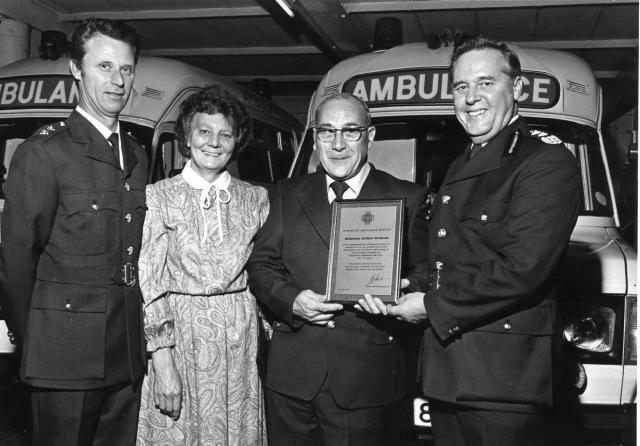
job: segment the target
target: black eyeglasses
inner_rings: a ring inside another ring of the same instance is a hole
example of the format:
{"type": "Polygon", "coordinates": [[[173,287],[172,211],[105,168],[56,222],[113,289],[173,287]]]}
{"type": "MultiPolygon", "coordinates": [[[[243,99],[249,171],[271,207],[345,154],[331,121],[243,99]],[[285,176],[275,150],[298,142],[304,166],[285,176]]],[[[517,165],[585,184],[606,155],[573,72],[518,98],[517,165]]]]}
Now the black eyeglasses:
{"type": "Polygon", "coordinates": [[[363,132],[367,131],[369,127],[350,127],[338,129],[323,127],[314,127],[315,133],[319,140],[326,143],[334,141],[338,132],[341,134],[343,139],[350,142],[355,142],[360,140],[362,136],[363,132]]]}

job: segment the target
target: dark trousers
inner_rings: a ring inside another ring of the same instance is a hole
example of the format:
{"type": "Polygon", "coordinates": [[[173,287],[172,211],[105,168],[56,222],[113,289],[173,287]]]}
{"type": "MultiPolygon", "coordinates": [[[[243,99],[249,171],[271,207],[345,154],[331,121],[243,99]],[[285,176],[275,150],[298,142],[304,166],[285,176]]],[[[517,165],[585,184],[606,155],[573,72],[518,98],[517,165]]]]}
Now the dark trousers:
{"type": "Polygon", "coordinates": [[[387,406],[369,408],[347,409],[339,408],[330,392],[329,386],[326,381],[316,397],[310,401],[306,401],[287,396],[267,389],[266,393],[268,438],[270,446],[385,446],[385,435],[390,435],[388,429],[387,406]]]}
{"type": "Polygon", "coordinates": [[[33,428],[33,446],[126,446],[135,444],[141,393],[142,378],[134,384],[122,384],[101,389],[81,390],[63,390],[34,388],[31,393],[33,428]]]}
{"type": "Polygon", "coordinates": [[[549,416],[542,411],[527,413],[476,409],[471,407],[430,400],[430,410],[435,446],[503,446],[507,445],[530,446],[544,446],[548,445],[549,416]]]}

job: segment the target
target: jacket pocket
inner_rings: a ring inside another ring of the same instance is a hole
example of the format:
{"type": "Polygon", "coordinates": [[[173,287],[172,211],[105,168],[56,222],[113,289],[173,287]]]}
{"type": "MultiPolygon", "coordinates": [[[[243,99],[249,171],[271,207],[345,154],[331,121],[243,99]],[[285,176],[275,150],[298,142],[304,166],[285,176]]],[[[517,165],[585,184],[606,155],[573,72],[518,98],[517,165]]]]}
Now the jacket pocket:
{"type": "Polygon", "coordinates": [[[79,254],[100,254],[115,250],[120,242],[114,235],[114,231],[121,223],[119,218],[121,206],[118,192],[75,192],[63,194],[61,198],[61,204],[66,212],[66,216],[61,232],[63,238],[62,243],[71,252],[79,254]]]}
{"type": "Polygon", "coordinates": [[[501,236],[501,232],[508,217],[510,201],[485,200],[481,202],[473,202],[468,204],[461,210],[460,221],[464,233],[472,238],[476,238],[479,242],[477,248],[481,254],[483,260],[493,257],[501,236]],[[487,248],[486,252],[483,248],[487,248]]]}
{"type": "Polygon", "coordinates": [[[526,404],[538,406],[549,406],[552,402],[552,337],[553,329],[551,309],[549,305],[541,305],[520,312],[479,328],[463,335],[459,342],[461,343],[457,367],[458,401],[476,401],[526,404]]]}
{"type": "Polygon", "coordinates": [[[38,281],[35,287],[29,314],[27,334],[24,349],[24,374],[28,378],[63,380],[102,379],[104,375],[105,358],[107,289],[98,287],[73,286],[49,282],[38,281]]]}
{"type": "Polygon", "coordinates": [[[503,222],[507,219],[510,203],[510,201],[504,201],[489,200],[481,202],[473,202],[466,205],[461,212],[460,221],[471,220],[475,221],[479,224],[484,225],[503,222]]]}

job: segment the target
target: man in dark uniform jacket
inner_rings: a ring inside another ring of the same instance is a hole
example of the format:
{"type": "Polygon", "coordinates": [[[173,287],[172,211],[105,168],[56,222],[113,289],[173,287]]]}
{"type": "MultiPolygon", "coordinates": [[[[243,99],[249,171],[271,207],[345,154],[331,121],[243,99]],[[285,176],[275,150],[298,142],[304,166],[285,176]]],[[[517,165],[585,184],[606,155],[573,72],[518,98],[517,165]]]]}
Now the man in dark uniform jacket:
{"type": "Polygon", "coordinates": [[[138,287],[136,269],[145,212],[146,155],[139,145],[121,130],[117,117],[131,93],[139,47],[138,37],[134,30],[122,23],[89,18],[77,28],[72,38],[71,71],[78,84],[79,105],[66,121],[44,127],[20,145],[13,157],[6,186],[6,200],[3,218],[0,272],[3,309],[22,355],[20,378],[32,388],[33,445],[133,445],[135,441],[141,381],[145,365],[140,291],[138,287]]]}
{"type": "MultiPolygon", "coordinates": [[[[385,408],[406,393],[405,358],[396,333],[397,321],[361,314],[339,304],[328,302],[325,293],[331,224],[331,203],[337,196],[345,199],[406,198],[406,236],[426,231],[425,218],[415,218],[424,200],[421,187],[378,170],[367,162],[367,155],[375,134],[366,105],[351,94],[338,94],[327,98],[319,105],[315,115],[314,149],[324,170],[279,183],[273,195],[269,217],[257,235],[248,267],[250,288],[258,299],[275,317],[274,330],[269,349],[266,381],[269,442],[271,446],[323,445],[328,446],[383,445],[387,424],[385,408]]],[[[406,244],[407,259],[415,261],[414,255],[423,255],[422,250],[415,252],[406,244]]]]}
{"type": "Polygon", "coordinates": [[[429,400],[435,440],[437,446],[475,445],[546,445],[546,409],[553,404],[552,379],[555,303],[561,267],[569,239],[577,218],[581,197],[580,173],[576,159],[556,137],[529,131],[524,121],[517,113],[517,100],[522,91],[519,59],[505,44],[477,37],[454,48],[450,70],[456,115],[472,141],[470,148],[452,163],[439,191],[429,226],[428,249],[429,260],[422,277],[423,291],[404,296],[398,306],[371,305],[381,312],[412,322],[428,319],[429,325],[424,335],[420,368],[423,392],[429,400]]]}

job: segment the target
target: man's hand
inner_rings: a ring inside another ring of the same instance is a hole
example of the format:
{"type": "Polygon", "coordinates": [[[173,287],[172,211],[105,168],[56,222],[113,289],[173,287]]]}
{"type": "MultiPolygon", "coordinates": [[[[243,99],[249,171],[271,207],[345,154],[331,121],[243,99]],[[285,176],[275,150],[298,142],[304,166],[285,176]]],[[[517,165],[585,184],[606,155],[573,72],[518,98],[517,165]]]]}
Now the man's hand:
{"type": "MultiPolygon", "coordinates": [[[[388,307],[392,305],[388,305],[382,302],[379,298],[375,298],[368,294],[364,294],[364,297],[358,300],[358,302],[354,306],[355,309],[364,312],[377,315],[389,315],[388,307]]],[[[405,278],[401,278],[400,287],[403,289],[408,287],[410,284],[409,280],[405,278]]]]}
{"type": "Polygon", "coordinates": [[[399,300],[397,305],[387,305],[387,311],[389,315],[393,316],[397,319],[403,320],[410,323],[418,323],[428,318],[424,304],[424,293],[420,292],[415,292],[402,296],[399,300]]]}
{"type": "Polygon", "coordinates": [[[378,315],[388,315],[387,305],[380,300],[379,298],[375,297],[375,298],[368,294],[364,294],[364,298],[359,299],[358,302],[354,306],[355,309],[364,312],[371,314],[378,315]]]}
{"type": "Polygon", "coordinates": [[[334,313],[343,309],[342,304],[325,303],[327,299],[326,295],[318,294],[310,290],[302,290],[297,296],[293,304],[293,313],[298,316],[311,323],[319,325],[326,325],[330,319],[334,316],[334,313]]]}
{"type": "Polygon", "coordinates": [[[152,363],[155,374],[155,379],[153,392],[155,405],[163,413],[176,420],[180,417],[182,396],[182,383],[177,369],[175,365],[171,348],[162,348],[152,353],[152,363]]]}

